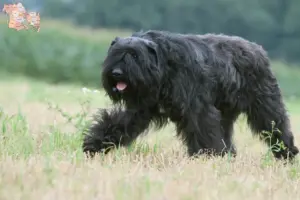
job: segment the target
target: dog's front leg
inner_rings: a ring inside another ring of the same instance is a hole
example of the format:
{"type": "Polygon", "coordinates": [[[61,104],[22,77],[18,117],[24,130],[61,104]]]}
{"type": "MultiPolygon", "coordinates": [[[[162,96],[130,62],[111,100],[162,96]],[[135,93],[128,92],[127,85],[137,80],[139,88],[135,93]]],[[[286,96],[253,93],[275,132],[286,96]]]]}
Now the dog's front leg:
{"type": "Polygon", "coordinates": [[[227,151],[226,146],[224,142],[224,135],[223,131],[221,127],[221,116],[219,111],[213,106],[209,105],[199,112],[189,112],[184,115],[181,120],[176,123],[179,136],[181,136],[184,142],[187,146],[189,156],[196,156],[201,154],[212,155],[224,155],[227,151]]]}
{"type": "Polygon", "coordinates": [[[149,112],[142,110],[122,110],[118,108],[114,108],[112,111],[104,110],[100,110],[94,117],[94,122],[84,135],[83,146],[83,151],[93,157],[95,153],[102,152],[106,153],[110,150],[115,147],[128,145],[132,142],[142,133],[147,129],[150,123],[152,116],[149,112]]]}

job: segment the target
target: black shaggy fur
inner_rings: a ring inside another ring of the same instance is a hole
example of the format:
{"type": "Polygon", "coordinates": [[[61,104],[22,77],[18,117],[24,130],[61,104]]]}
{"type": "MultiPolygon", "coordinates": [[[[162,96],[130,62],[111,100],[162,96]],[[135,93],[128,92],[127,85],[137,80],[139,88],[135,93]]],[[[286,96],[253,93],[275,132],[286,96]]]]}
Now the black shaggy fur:
{"type": "Polygon", "coordinates": [[[223,155],[230,150],[235,156],[236,152],[232,139],[233,125],[239,114],[243,113],[247,115],[248,123],[253,132],[257,134],[263,131],[271,131],[273,120],[276,128],[282,132],[275,131],[270,140],[265,140],[268,145],[274,145],[277,141],[282,142],[286,148],[277,152],[273,149],[273,153],[276,158],[292,158],[299,152],[294,143],[294,138],[290,128],[290,124],[277,81],[271,70],[269,60],[266,53],[261,46],[238,37],[210,34],[203,35],[181,34],[150,30],[152,31],[134,33],[130,38],[117,38],[112,42],[103,66],[102,77],[103,87],[116,106],[112,111],[101,110],[95,118],[95,122],[84,137],[83,150],[92,154],[102,151],[116,145],[128,145],[147,129],[152,122],[159,128],[165,125],[169,120],[176,125],[178,134],[186,145],[190,156],[199,154],[204,152],[210,155],[223,155]],[[128,85],[124,90],[119,90],[115,87],[120,80],[128,85]],[[122,109],[116,105],[124,105],[126,109],[122,109]]]}

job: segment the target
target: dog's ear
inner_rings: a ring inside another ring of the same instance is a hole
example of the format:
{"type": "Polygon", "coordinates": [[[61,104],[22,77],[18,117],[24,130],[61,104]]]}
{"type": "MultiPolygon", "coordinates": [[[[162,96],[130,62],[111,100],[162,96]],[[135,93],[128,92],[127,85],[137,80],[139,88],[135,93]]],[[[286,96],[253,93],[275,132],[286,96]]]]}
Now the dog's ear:
{"type": "Polygon", "coordinates": [[[119,37],[115,37],[115,39],[111,42],[110,46],[112,46],[121,39],[119,37]]]}
{"type": "Polygon", "coordinates": [[[155,42],[151,41],[147,41],[146,44],[147,47],[150,53],[154,55],[156,60],[155,60],[158,65],[158,46],[155,42]]]}
{"type": "Polygon", "coordinates": [[[154,42],[152,41],[147,41],[146,44],[150,51],[154,51],[156,53],[158,45],[154,42]]]}

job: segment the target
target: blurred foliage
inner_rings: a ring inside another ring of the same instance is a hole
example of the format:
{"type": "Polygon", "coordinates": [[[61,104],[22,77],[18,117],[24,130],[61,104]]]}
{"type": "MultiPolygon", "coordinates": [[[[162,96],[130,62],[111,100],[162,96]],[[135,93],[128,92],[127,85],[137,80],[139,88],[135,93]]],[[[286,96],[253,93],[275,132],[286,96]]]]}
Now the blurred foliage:
{"type": "MultiPolygon", "coordinates": [[[[69,23],[65,22],[50,21],[44,19],[42,25],[40,33],[33,31],[18,31],[7,28],[4,18],[0,18],[0,48],[0,62],[1,60],[0,70],[6,74],[20,74],[54,83],[73,82],[84,86],[100,88],[100,72],[101,64],[106,54],[108,46],[111,41],[116,35],[123,36],[128,36],[130,32],[125,31],[101,29],[93,30],[85,28],[80,28],[73,26],[69,23]]],[[[300,97],[300,88],[295,86],[300,76],[300,69],[290,64],[284,64],[281,62],[273,62],[272,66],[279,80],[282,89],[285,96],[296,96],[300,97]]]]}
{"type": "Polygon", "coordinates": [[[300,61],[300,24],[298,20],[300,17],[300,0],[294,0],[208,0],[147,0],[87,0],[83,1],[79,0],[44,0],[43,8],[43,15],[60,18],[68,18],[81,25],[88,25],[93,27],[120,28],[125,28],[134,30],[147,29],[160,29],[179,32],[202,33],[211,32],[238,35],[263,45],[268,51],[271,57],[279,59],[284,59],[293,62],[300,61]]]}
{"type": "Polygon", "coordinates": [[[91,85],[99,87],[100,83],[99,79],[101,63],[107,50],[107,46],[116,33],[104,30],[92,31],[77,29],[71,26],[66,26],[66,24],[51,22],[45,23],[41,31],[38,33],[34,31],[18,31],[7,28],[7,24],[3,23],[0,24],[0,50],[1,70],[7,72],[20,74],[56,83],[67,82],[79,82],[87,86],[91,85]]]}

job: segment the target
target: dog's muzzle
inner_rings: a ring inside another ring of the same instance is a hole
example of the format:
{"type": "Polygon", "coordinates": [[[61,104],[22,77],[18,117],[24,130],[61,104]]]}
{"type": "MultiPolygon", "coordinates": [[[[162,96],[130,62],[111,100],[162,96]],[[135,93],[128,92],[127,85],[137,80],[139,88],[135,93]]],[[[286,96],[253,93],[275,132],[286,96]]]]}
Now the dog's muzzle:
{"type": "Polygon", "coordinates": [[[123,75],[123,71],[119,68],[114,69],[112,72],[111,71],[113,77],[115,78],[117,82],[116,85],[113,86],[113,91],[117,92],[115,91],[117,91],[121,92],[125,90],[127,88],[127,84],[121,80],[123,75]]]}

